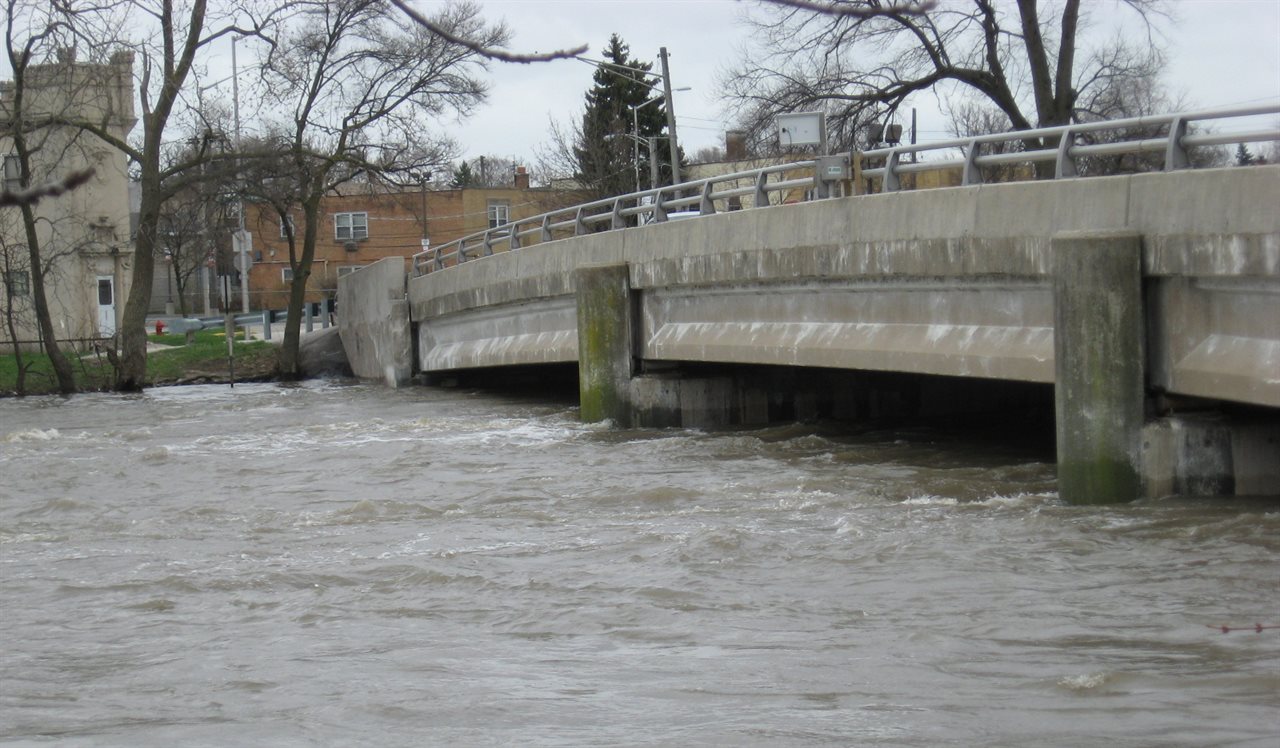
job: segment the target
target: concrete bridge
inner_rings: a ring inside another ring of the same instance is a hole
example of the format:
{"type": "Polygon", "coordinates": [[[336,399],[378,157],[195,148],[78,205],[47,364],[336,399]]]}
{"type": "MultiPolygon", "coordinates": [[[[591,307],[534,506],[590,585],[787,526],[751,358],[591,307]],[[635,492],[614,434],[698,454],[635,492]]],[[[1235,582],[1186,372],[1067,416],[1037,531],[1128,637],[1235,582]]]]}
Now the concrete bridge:
{"type": "Polygon", "coordinates": [[[1060,492],[1072,501],[1108,501],[1178,493],[1275,493],[1280,485],[1280,184],[1280,167],[1268,166],[970,186],[845,197],[734,212],[554,240],[481,258],[406,280],[402,262],[391,259],[343,279],[338,294],[343,339],[357,373],[401,384],[417,373],[437,377],[501,367],[577,364],[582,418],[628,425],[705,425],[758,422],[770,417],[791,370],[859,373],[819,396],[853,416],[891,412],[902,391],[882,384],[904,375],[927,384],[913,396],[956,405],[965,382],[997,380],[1054,387],[1060,492]]]}

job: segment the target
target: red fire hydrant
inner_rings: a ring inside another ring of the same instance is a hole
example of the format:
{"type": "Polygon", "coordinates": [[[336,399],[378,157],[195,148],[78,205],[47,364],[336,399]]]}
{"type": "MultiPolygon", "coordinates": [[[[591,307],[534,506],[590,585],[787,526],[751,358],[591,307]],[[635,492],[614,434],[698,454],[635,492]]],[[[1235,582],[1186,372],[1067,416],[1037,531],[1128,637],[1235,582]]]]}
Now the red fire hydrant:
{"type": "Polygon", "coordinates": [[[163,320],[157,320],[155,324],[155,334],[158,336],[163,335],[166,326],[163,320]]]}

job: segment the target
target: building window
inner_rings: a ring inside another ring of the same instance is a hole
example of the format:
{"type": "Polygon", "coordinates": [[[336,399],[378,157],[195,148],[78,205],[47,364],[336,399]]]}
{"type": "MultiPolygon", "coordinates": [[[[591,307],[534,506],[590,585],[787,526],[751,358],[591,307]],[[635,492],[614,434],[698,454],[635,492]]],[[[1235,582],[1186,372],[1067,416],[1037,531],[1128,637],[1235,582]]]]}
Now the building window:
{"type": "Polygon", "coordinates": [[[27,296],[30,291],[30,279],[27,271],[13,271],[4,273],[4,285],[6,293],[10,298],[27,296]]]}
{"type": "Polygon", "coordinates": [[[295,223],[292,215],[286,215],[285,220],[280,222],[279,231],[279,237],[282,239],[287,239],[290,234],[296,237],[297,236],[295,223]]]}
{"type": "Polygon", "coordinates": [[[334,215],[335,225],[335,239],[339,241],[350,241],[368,238],[368,223],[367,212],[353,212],[351,213],[338,213],[334,215]]]}
{"type": "Polygon", "coordinates": [[[339,266],[337,269],[337,277],[341,278],[342,277],[358,270],[364,266],[358,265],[353,266],[339,266]]]}
{"type": "Polygon", "coordinates": [[[11,191],[17,191],[21,189],[21,164],[19,158],[16,154],[9,154],[4,157],[3,169],[4,189],[11,191]]]}
{"type": "Polygon", "coordinates": [[[488,203],[488,228],[495,228],[509,223],[509,202],[504,200],[490,200],[488,203]]]}
{"type": "Polygon", "coordinates": [[[284,267],[281,271],[282,282],[292,282],[294,275],[294,270],[290,267],[284,267]]]}

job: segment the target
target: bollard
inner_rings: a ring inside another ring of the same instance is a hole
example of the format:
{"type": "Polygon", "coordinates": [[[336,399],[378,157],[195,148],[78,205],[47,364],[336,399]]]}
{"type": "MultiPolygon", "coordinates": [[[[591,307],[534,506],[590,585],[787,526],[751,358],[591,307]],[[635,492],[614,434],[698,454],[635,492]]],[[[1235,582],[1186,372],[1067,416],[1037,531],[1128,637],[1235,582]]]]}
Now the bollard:
{"type": "Polygon", "coordinates": [[[263,310],[262,313],[263,335],[263,339],[269,341],[272,339],[272,329],[271,314],[269,310],[263,310]]]}
{"type": "Polygon", "coordinates": [[[313,320],[312,305],[309,301],[304,304],[304,309],[305,331],[309,333],[313,331],[313,320]]]}

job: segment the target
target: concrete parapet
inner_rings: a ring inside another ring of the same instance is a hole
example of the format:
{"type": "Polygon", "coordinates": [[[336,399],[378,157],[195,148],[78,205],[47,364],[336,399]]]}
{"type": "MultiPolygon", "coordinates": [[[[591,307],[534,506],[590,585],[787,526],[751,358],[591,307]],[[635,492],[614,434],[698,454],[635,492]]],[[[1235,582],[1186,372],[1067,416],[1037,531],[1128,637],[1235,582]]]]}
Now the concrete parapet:
{"type": "Polygon", "coordinates": [[[337,306],[341,339],[353,372],[357,377],[382,380],[392,387],[408,383],[413,373],[412,342],[408,304],[405,297],[404,258],[386,258],[338,279],[337,306]]]}
{"type": "Polygon", "coordinates": [[[1059,496],[1070,503],[1107,503],[1133,500],[1141,495],[1141,431],[1143,426],[1145,390],[1141,258],[1141,242],[1136,234],[1100,233],[1068,233],[1053,238],[1054,272],[1055,405],[1059,496]]]}

